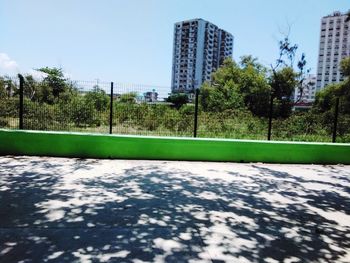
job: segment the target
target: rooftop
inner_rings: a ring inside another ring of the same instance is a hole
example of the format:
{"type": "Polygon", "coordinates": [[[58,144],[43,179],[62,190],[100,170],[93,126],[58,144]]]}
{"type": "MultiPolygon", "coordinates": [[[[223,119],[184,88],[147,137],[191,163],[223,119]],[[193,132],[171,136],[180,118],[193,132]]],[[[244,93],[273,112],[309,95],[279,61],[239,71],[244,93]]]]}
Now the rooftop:
{"type": "Polygon", "coordinates": [[[328,15],[323,17],[324,18],[332,17],[345,16],[350,12],[350,8],[349,11],[343,13],[339,11],[336,11],[331,14],[328,15]]]}
{"type": "Polygon", "coordinates": [[[213,23],[209,21],[205,20],[201,18],[193,18],[195,19],[190,19],[177,22],[174,24],[176,25],[184,23],[188,23],[196,21],[200,21],[198,20],[203,21],[209,23],[213,25],[219,29],[225,32],[233,37],[233,35],[225,30],[219,27],[213,23]]]}

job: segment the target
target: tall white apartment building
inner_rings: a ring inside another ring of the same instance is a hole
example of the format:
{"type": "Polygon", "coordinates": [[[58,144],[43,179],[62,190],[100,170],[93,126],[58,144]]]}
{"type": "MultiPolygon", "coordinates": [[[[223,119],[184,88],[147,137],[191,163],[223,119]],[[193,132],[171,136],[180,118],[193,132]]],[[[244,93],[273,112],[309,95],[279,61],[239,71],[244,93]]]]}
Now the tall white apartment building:
{"type": "Polygon", "coordinates": [[[227,57],[232,57],[233,51],[233,36],[229,33],[219,28],[215,25],[202,19],[194,19],[175,23],[174,28],[173,57],[172,74],[172,93],[181,92],[190,93],[201,86],[203,82],[211,80],[211,75],[223,62],[227,57]]]}
{"type": "Polygon", "coordinates": [[[340,72],[340,61],[344,58],[350,56],[350,21],[345,22],[347,15],[340,12],[335,12],[331,15],[326,16],[321,19],[321,27],[320,38],[319,53],[317,69],[317,79],[316,86],[317,90],[324,88],[327,84],[339,82],[343,80],[343,76],[340,72]]]}
{"type": "Polygon", "coordinates": [[[310,75],[307,75],[302,84],[302,92],[297,88],[295,89],[294,96],[295,107],[302,106],[310,106],[310,108],[312,104],[315,100],[316,88],[316,75],[312,74],[308,74],[310,75]]]}

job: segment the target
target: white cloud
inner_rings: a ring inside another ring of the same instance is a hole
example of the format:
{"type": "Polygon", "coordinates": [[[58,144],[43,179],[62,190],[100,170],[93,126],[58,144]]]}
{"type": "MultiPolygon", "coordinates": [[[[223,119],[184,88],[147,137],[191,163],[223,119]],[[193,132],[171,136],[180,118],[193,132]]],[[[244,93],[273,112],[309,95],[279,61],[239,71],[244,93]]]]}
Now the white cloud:
{"type": "Polygon", "coordinates": [[[41,80],[47,76],[47,74],[33,69],[29,70],[26,74],[31,75],[34,79],[39,80],[41,80]]]}
{"type": "Polygon", "coordinates": [[[5,53],[0,53],[0,69],[7,71],[5,72],[10,72],[19,71],[19,67],[16,61],[12,59],[5,53]]]}
{"type": "Polygon", "coordinates": [[[65,72],[63,72],[64,78],[70,79],[74,78],[72,76],[72,74],[65,72]]]}
{"type": "MultiPolygon", "coordinates": [[[[27,70],[19,67],[18,63],[15,60],[11,59],[9,55],[5,53],[0,53],[0,76],[5,74],[6,75],[15,75],[19,73],[23,74],[24,75],[29,75],[33,76],[33,78],[37,80],[41,80],[47,76],[47,74],[34,69],[27,70]]],[[[71,79],[72,75],[70,73],[64,72],[63,73],[65,78],[71,79]]]]}
{"type": "MultiPolygon", "coordinates": [[[[41,80],[47,76],[47,74],[43,72],[33,69],[30,70],[24,73],[24,75],[31,75],[34,79],[39,80],[41,80]]],[[[63,74],[64,78],[71,79],[72,79],[72,75],[66,72],[63,72],[63,74]]]]}

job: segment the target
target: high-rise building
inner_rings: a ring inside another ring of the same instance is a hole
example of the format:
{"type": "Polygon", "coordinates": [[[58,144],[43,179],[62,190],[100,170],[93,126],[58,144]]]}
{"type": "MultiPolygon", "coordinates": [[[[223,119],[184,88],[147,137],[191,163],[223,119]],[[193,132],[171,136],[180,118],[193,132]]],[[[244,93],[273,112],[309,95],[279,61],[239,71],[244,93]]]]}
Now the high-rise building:
{"type": "Polygon", "coordinates": [[[194,19],[175,23],[174,28],[173,57],[172,74],[172,92],[174,93],[181,92],[190,93],[201,86],[203,82],[211,80],[211,75],[223,62],[227,57],[232,57],[233,49],[233,36],[229,33],[219,28],[215,25],[202,19],[194,19]]]}
{"type": "Polygon", "coordinates": [[[340,63],[343,58],[350,56],[350,21],[346,22],[347,15],[340,12],[335,12],[331,15],[326,16],[321,19],[321,27],[320,38],[319,53],[317,69],[317,79],[316,86],[317,90],[324,88],[327,84],[340,82],[344,79],[340,71],[340,63]]]}

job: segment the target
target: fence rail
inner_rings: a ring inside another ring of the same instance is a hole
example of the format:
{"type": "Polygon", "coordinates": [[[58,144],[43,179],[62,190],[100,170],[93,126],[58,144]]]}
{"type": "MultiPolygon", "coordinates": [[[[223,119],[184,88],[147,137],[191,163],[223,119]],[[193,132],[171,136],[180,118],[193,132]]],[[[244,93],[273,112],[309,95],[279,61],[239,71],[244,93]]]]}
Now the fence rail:
{"type": "Polygon", "coordinates": [[[265,117],[257,117],[247,112],[238,111],[234,109],[223,112],[206,112],[201,107],[200,101],[201,97],[200,90],[196,90],[192,101],[180,107],[174,103],[165,102],[171,88],[140,85],[127,85],[114,82],[107,82],[71,81],[66,83],[66,89],[61,91],[51,90],[41,83],[37,83],[41,89],[35,90],[30,82],[20,75],[18,78],[9,78],[11,88],[7,89],[6,98],[0,99],[0,127],[13,129],[52,130],[141,135],[232,138],[241,139],[317,141],[350,142],[350,117],[342,114],[341,108],[342,104],[338,97],[334,106],[334,112],[324,116],[314,115],[308,118],[307,112],[294,113],[290,118],[282,119],[273,117],[274,101],[272,97],[265,117]],[[55,96],[51,96],[53,92],[58,92],[55,96]]]}

